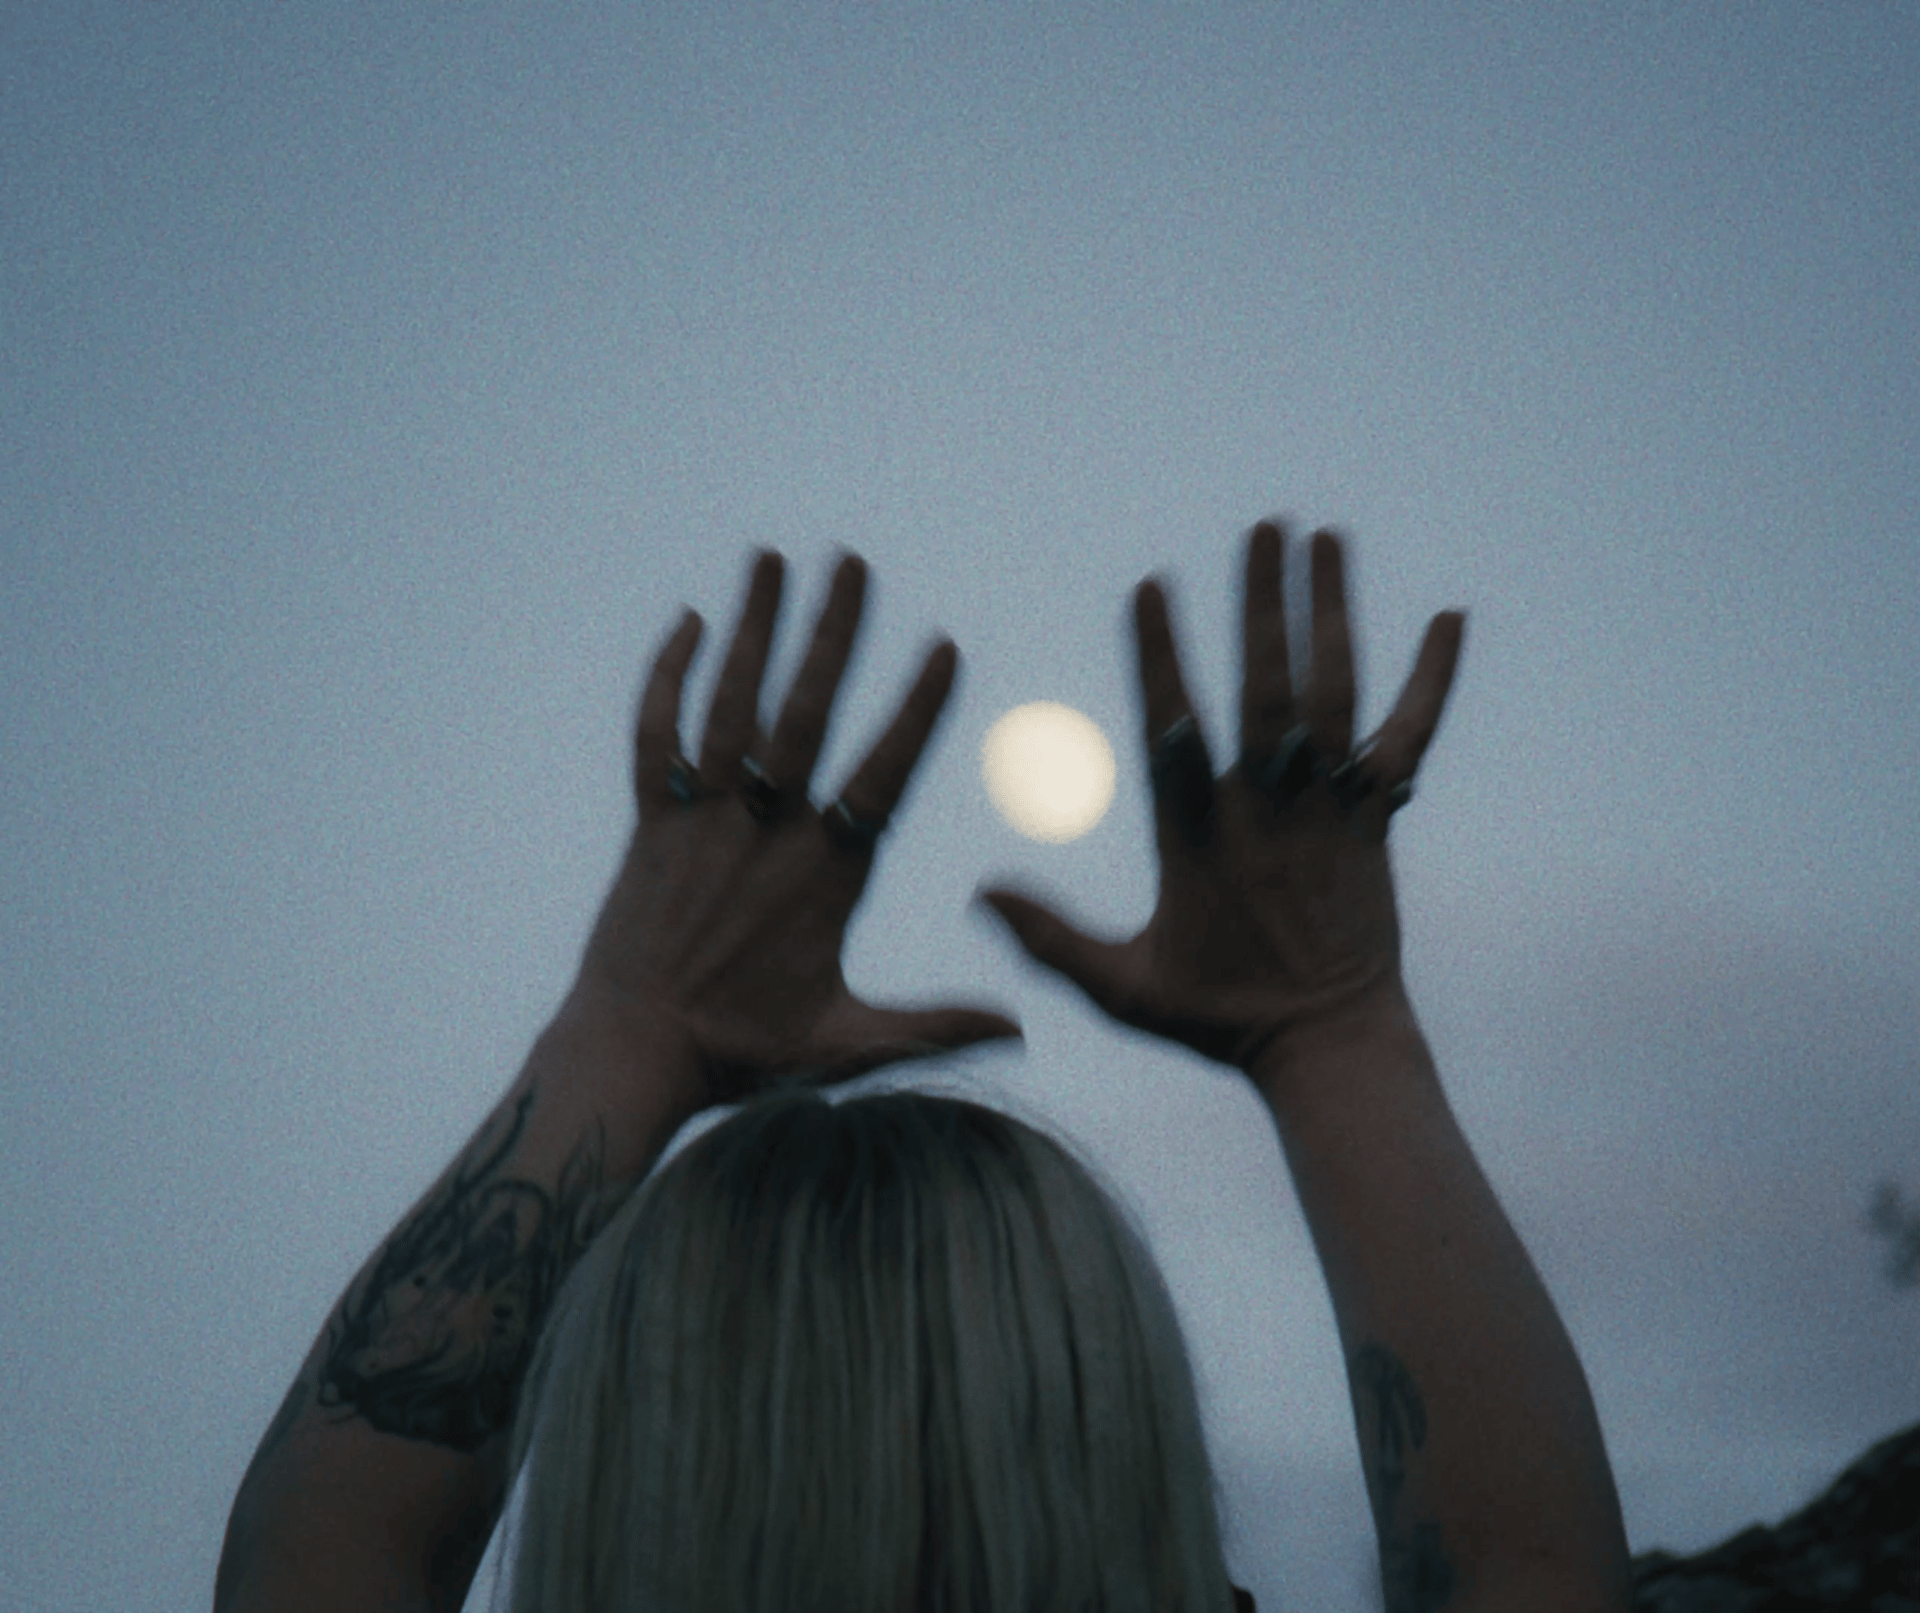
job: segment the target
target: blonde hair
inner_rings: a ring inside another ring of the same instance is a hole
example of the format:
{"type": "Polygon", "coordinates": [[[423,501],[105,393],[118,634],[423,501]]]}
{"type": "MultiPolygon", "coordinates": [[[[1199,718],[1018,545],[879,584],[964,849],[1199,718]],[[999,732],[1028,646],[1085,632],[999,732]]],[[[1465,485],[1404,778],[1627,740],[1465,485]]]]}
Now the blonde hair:
{"type": "Polygon", "coordinates": [[[1112,1199],[1065,1149],[1030,1126],[972,1102],[904,1090],[832,1103],[807,1090],[757,1099],[663,1164],[602,1231],[562,1292],[531,1367],[512,1449],[526,1489],[509,1605],[518,1613],[1120,1613],[1223,1613],[1233,1605],[1219,1537],[1215,1490],[1179,1324],[1152,1257],[1112,1199]]]}

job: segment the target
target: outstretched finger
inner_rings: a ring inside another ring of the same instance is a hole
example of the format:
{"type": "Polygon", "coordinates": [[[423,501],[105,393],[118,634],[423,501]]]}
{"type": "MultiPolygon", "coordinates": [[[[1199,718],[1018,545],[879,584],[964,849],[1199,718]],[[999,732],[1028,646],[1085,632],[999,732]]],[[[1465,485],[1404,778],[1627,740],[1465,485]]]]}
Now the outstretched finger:
{"type": "Polygon", "coordinates": [[[919,675],[885,733],[868,754],[842,792],[839,800],[858,818],[883,825],[898,806],[952,688],[958,664],[957,647],[949,640],[943,640],[930,651],[919,675]]]}
{"type": "Polygon", "coordinates": [[[1248,539],[1243,610],[1243,679],[1241,703],[1241,745],[1243,754],[1266,758],[1277,749],[1290,724],[1292,696],[1283,593],[1284,533],[1276,522],[1261,522],[1254,527],[1248,539]]]}
{"type": "Polygon", "coordinates": [[[983,891],[979,897],[1002,919],[1018,943],[1034,960],[1076,985],[1098,1007],[1117,1018],[1121,1002],[1119,961],[1125,944],[1102,941],[1085,933],[1044,906],[1016,892],[1000,888],[983,891]]]}
{"type": "Polygon", "coordinates": [[[1213,775],[1211,758],[1187,690],[1173,638],[1166,595],[1160,584],[1150,579],[1138,586],[1135,596],[1135,628],[1149,762],[1155,805],[1157,843],[1163,861],[1181,849],[1203,847],[1209,839],[1213,807],[1213,775]]]}
{"type": "Polygon", "coordinates": [[[851,1079],[898,1061],[937,1056],[993,1040],[1020,1039],[1023,1034],[1018,1021],[989,1010],[955,1007],[945,1007],[915,1010],[882,1008],[849,998],[842,1016],[820,1028],[825,1041],[820,1060],[828,1083],[851,1079]]]}
{"type": "Polygon", "coordinates": [[[766,751],[754,753],[763,760],[769,774],[783,786],[804,792],[816,765],[863,610],[868,568],[859,557],[847,554],[836,569],[827,602],[820,615],[808,654],[794,681],[766,751]]]}
{"type": "Polygon", "coordinates": [[[1311,546],[1311,595],[1312,603],[1311,680],[1302,702],[1315,742],[1330,756],[1344,757],[1352,744],[1355,682],[1350,623],[1346,603],[1343,554],[1338,536],[1325,528],[1313,535],[1311,546]]]}
{"type": "Polygon", "coordinates": [[[635,733],[634,760],[634,785],[637,799],[642,804],[663,802],[668,796],[668,777],[674,756],[679,750],[678,721],[685,678],[701,637],[703,625],[698,613],[689,608],[656,658],[642,698],[635,733]]]}
{"type": "Polygon", "coordinates": [[[1366,766],[1378,783],[1389,786],[1411,780],[1435,734],[1454,681],[1463,642],[1465,613],[1451,610],[1437,615],[1430,622],[1414,667],[1394,709],[1378,731],[1368,751],[1366,766]]]}
{"type": "Polygon", "coordinates": [[[731,786],[756,732],[760,691],[782,592],[783,564],[778,554],[763,550],[754,563],[747,597],[715,690],[698,766],[709,785],[731,786]]]}

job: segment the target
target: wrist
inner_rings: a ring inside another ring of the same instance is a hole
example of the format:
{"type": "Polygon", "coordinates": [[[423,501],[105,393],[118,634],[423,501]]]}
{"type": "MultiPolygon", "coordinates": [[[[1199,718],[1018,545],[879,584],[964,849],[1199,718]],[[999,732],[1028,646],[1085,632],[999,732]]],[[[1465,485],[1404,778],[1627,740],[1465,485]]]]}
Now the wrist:
{"type": "Polygon", "coordinates": [[[1335,1006],[1278,1025],[1236,1062],[1271,1104],[1287,1095],[1302,1077],[1323,1079],[1310,1074],[1331,1065],[1352,1067],[1356,1062],[1374,1063],[1377,1054],[1397,1043],[1425,1041],[1403,983],[1397,976],[1335,1006]]]}
{"type": "Polygon", "coordinates": [[[582,968],[547,1033],[566,1044],[568,1064],[584,1084],[603,1088],[618,1099],[630,1100],[637,1090],[650,1091],[681,1123],[706,1106],[702,1093],[702,1067],[695,1039],[677,1016],[661,1004],[635,996],[589,966],[582,968]]]}

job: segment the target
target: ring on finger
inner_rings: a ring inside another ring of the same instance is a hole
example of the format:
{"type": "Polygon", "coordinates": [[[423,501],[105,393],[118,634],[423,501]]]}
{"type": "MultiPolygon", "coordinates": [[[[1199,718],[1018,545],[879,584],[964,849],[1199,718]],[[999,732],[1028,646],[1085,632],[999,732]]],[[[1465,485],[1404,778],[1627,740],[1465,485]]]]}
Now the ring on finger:
{"type": "Polygon", "coordinates": [[[1178,718],[1165,729],[1151,745],[1149,761],[1150,773],[1157,785],[1164,785],[1187,762],[1201,754],[1197,724],[1191,713],[1178,718]]]}
{"type": "Polygon", "coordinates": [[[1302,723],[1295,726],[1286,733],[1272,755],[1260,763],[1243,758],[1243,774],[1264,794],[1283,806],[1291,803],[1311,782],[1321,764],[1321,754],[1308,725],[1302,723]]]}
{"type": "Polygon", "coordinates": [[[1349,812],[1377,787],[1376,782],[1369,773],[1362,771],[1362,755],[1353,755],[1332,769],[1328,776],[1328,783],[1333,792],[1338,810],[1344,815],[1349,812]]]}
{"type": "MultiPolygon", "coordinates": [[[[1348,813],[1378,787],[1377,781],[1360,769],[1365,752],[1350,758],[1332,771],[1328,778],[1342,814],[1348,813]]],[[[1414,793],[1410,777],[1397,783],[1385,790],[1384,801],[1388,818],[1409,803],[1414,793]]]]}
{"type": "Polygon", "coordinates": [[[675,752],[671,758],[666,781],[669,792],[681,803],[690,805],[700,799],[705,792],[693,763],[683,754],[675,752]]]}
{"type": "MultiPolygon", "coordinates": [[[[1329,765],[1306,724],[1298,724],[1286,734],[1273,754],[1261,762],[1248,755],[1242,758],[1242,776],[1279,805],[1289,805],[1311,783],[1318,772],[1325,772],[1342,813],[1349,811],[1377,787],[1376,781],[1360,770],[1365,751],[1337,765],[1329,765]]],[[[1410,777],[1388,788],[1384,798],[1388,817],[1409,803],[1414,793],[1410,777]]]]}
{"type": "Polygon", "coordinates": [[[755,819],[764,822],[773,817],[782,806],[782,793],[763,766],[751,756],[742,756],[741,765],[745,778],[741,787],[747,810],[755,819]]]}
{"type": "Polygon", "coordinates": [[[871,853],[888,825],[887,815],[871,818],[858,815],[850,809],[844,799],[835,799],[823,815],[823,825],[831,841],[840,849],[862,855],[871,853]]]}
{"type": "Polygon", "coordinates": [[[1170,810],[1183,838],[1193,847],[1205,846],[1210,839],[1214,802],[1214,785],[1204,740],[1192,715],[1184,714],[1168,726],[1150,746],[1149,769],[1155,796],[1170,810]]]}

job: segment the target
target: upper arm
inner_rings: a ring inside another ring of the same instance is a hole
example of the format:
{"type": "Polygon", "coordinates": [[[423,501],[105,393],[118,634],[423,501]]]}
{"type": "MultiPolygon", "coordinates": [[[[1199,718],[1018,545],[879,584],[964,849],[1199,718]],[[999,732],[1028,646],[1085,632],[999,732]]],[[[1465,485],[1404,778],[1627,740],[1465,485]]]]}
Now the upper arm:
{"type": "Polygon", "coordinates": [[[1483,1569],[1460,1584],[1458,1596],[1440,1599],[1406,1598],[1397,1603],[1390,1593],[1385,1604],[1389,1613],[1440,1613],[1549,1613],[1631,1613],[1635,1599],[1630,1564],[1620,1576],[1569,1565],[1548,1566],[1543,1562],[1533,1566],[1483,1569]]]}
{"type": "Polygon", "coordinates": [[[229,1519],[215,1590],[215,1613],[351,1613],[391,1609],[395,1613],[459,1613],[487,1545],[504,1495],[505,1438],[498,1438],[480,1453],[482,1461],[416,1440],[379,1432],[358,1421],[337,1424],[312,1404],[297,1405],[291,1396],[277,1439],[269,1437],[241,1486],[229,1519]]]}
{"type": "Polygon", "coordinates": [[[344,1613],[350,1608],[405,1613],[456,1613],[464,1600],[464,1587],[445,1586],[438,1595],[417,1557],[381,1549],[356,1532],[307,1531],[297,1536],[247,1530],[237,1519],[229,1529],[216,1588],[215,1613],[344,1613]]]}
{"type": "Polygon", "coordinates": [[[1625,1595],[1615,1594],[1593,1583],[1552,1582],[1524,1586],[1511,1585],[1494,1592],[1471,1598],[1457,1605],[1448,1603],[1446,1613],[1631,1613],[1633,1601],[1630,1585],[1625,1595]]]}
{"type": "Polygon", "coordinates": [[[488,1527],[475,1527],[428,1543],[382,1535],[365,1517],[344,1516],[335,1507],[329,1516],[310,1516],[297,1528],[262,1526],[236,1511],[228,1529],[216,1585],[215,1613],[367,1613],[368,1609],[396,1613],[460,1613],[491,1535],[488,1527]]]}

